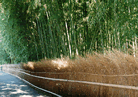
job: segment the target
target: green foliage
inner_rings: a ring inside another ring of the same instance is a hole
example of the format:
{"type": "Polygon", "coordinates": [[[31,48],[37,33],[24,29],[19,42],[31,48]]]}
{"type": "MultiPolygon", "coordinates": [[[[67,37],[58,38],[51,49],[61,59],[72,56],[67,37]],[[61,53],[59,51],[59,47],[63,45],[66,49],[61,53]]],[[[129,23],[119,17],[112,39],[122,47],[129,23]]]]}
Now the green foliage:
{"type": "Polygon", "coordinates": [[[0,17],[0,29],[3,39],[2,45],[7,54],[10,58],[12,63],[24,61],[29,61],[38,60],[42,58],[56,58],[64,56],[68,56],[73,59],[77,55],[85,55],[86,53],[90,53],[94,51],[100,52],[104,53],[104,50],[111,50],[115,48],[127,52],[129,48],[133,48],[134,52],[135,52],[134,46],[137,48],[137,33],[138,29],[137,25],[138,17],[137,18],[138,12],[138,1],[128,0],[90,0],[92,1],[86,0],[57,0],[51,1],[45,0],[47,1],[33,0],[19,0],[21,1],[13,0],[2,0],[1,12],[0,17]]]}

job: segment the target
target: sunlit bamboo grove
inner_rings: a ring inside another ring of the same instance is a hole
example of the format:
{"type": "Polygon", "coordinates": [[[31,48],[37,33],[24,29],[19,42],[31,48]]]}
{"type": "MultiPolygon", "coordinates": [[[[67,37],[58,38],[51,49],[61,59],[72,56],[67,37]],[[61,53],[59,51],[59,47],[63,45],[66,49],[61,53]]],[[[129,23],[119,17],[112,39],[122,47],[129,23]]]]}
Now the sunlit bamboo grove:
{"type": "Polygon", "coordinates": [[[1,10],[0,15],[0,31],[2,39],[2,42],[0,42],[2,50],[0,56],[3,57],[3,62],[9,62],[14,63],[31,61],[49,58],[57,58],[64,57],[75,58],[76,55],[84,56],[88,53],[92,53],[96,51],[96,52],[105,53],[106,50],[110,51],[114,49],[135,55],[137,48],[138,23],[138,0],[0,0],[0,6],[1,10]],[[9,56],[9,60],[8,58],[3,56],[4,55],[9,56]]]}

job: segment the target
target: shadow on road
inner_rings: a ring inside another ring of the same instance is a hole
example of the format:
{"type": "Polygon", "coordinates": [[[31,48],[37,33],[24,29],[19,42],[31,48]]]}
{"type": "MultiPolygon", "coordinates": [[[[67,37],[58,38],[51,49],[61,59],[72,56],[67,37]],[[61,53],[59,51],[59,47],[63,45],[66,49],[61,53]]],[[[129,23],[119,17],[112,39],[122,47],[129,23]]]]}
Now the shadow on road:
{"type": "Polygon", "coordinates": [[[0,97],[50,97],[50,94],[47,94],[39,90],[37,90],[33,88],[27,84],[15,77],[4,72],[0,71],[0,97]]]}

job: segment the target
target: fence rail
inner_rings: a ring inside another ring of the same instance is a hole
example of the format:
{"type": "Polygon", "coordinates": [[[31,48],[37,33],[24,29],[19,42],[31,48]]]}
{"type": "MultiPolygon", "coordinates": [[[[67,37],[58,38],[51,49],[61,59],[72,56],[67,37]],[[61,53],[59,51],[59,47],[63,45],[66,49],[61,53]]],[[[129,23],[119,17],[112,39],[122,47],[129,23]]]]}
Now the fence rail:
{"type": "MultiPolygon", "coordinates": [[[[1,65],[0,67],[2,68],[0,69],[6,72],[17,72],[15,73],[19,72],[18,73],[33,77],[40,79],[48,80],[55,81],[68,82],[73,83],[77,83],[86,84],[95,85],[109,87],[115,88],[126,89],[133,90],[137,91],[138,89],[138,87],[133,86],[123,85],[111,84],[105,83],[93,82],[87,81],[73,80],[66,79],[54,78],[45,77],[33,75],[32,74],[28,74],[30,73],[37,73],[35,72],[33,72],[21,69],[22,68],[15,69],[17,70],[12,70],[12,67],[20,67],[17,65],[1,65]],[[30,72],[28,73],[27,72],[28,72],[30,72]]],[[[60,97],[62,96],[57,94],[46,90],[46,92],[48,92],[59,97],[60,97]]],[[[38,87],[36,88],[40,89],[44,91],[43,89],[36,86],[34,84],[34,87],[38,87]]],[[[29,84],[33,86],[33,84],[32,84],[28,82],[24,79],[22,80],[24,80],[29,84]]],[[[133,76],[138,74],[131,74],[132,77],[133,76]]],[[[137,97],[138,96],[136,92],[135,95],[135,97],[137,97]]],[[[15,75],[19,78],[21,77],[17,76],[19,74],[15,75]]],[[[130,76],[130,75],[123,75],[126,76],[130,76]]],[[[49,73],[47,72],[43,72],[44,73],[49,73]]],[[[39,72],[38,73],[40,73],[42,72],[39,72]]],[[[113,76],[115,76],[114,74],[113,76]]],[[[121,76],[123,76],[122,74],[121,76]]]]}

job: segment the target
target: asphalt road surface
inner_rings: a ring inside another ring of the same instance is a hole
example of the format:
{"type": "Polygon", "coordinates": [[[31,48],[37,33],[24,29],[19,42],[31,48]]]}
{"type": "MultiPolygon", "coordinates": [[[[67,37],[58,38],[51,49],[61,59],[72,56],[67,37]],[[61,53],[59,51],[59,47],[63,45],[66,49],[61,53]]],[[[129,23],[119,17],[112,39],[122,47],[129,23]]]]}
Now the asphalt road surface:
{"type": "Polygon", "coordinates": [[[19,79],[0,70],[0,97],[51,97],[50,94],[43,92],[39,90],[35,89],[22,81],[19,79]]]}

